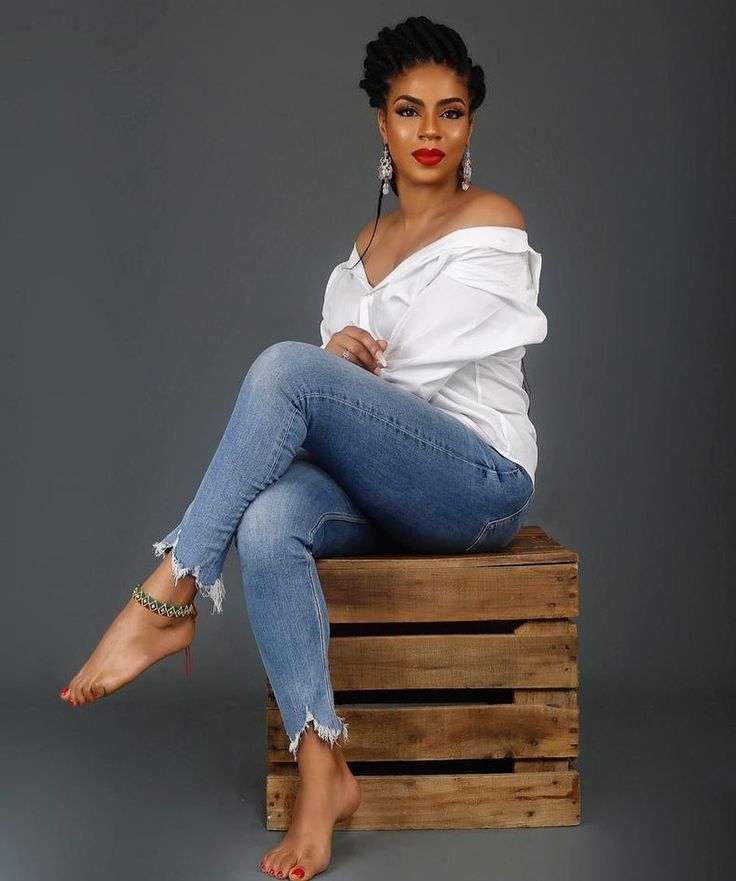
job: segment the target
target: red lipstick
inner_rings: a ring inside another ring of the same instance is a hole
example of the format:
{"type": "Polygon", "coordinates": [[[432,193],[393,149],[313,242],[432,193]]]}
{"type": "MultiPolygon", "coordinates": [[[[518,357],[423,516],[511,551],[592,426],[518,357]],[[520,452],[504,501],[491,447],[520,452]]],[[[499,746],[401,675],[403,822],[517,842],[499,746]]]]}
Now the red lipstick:
{"type": "Polygon", "coordinates": [[[424,165],[435,165],[439,163],[445,155],[445,153],[438,149],[433,149],[421,148],[412,152],[412,155],[421,163],[424,165]]]}

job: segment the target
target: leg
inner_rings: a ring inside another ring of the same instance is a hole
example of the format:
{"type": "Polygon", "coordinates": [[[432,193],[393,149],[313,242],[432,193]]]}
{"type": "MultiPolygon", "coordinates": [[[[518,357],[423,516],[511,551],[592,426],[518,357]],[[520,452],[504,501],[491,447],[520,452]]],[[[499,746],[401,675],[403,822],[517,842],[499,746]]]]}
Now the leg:
{"type": "MultiPolygon", "coordinates": [[[[283,475],[301,446],[347,491],[358,506],[391,537],[411,551],[447,553],[493,549],[512,539],[534,491],[525,470],[502,456],[465,425],[424,400],[312,344],[284,340],[267,348],[257,357],[245,377],[227,427],[196,494],[179,525],[153,547],[159,556],[170,549],[171,575],[162,581],[161,590],[168,593],[182,583],[181,602],[194,585],[221,612],[224,593],[221,567],[244,512],[259,494],[283,475]]],[[[118,651],[118,642],[109,638],[106,653],[88,668],[85,680],[104,684],[118,651]]],[[[167,651],[152,653],[149,640],[145,660],[138,660],[130,675],[116,663],[115,677],[119,687],[167,651]]],[[[77,686],[74,696],[78,701],[82,693],[77,686]]]]}
{"type": "Polygon", "coordinates": [[[303,868],[305,880],[324,870],[330,862],[334,823],[353,814],[360,802],[360,787],[345,760],[337,737],[347,738],[347,724],[336,713],[328,666],[329,624],[327,610],[315,563],[315,557],[374,553],[396,549],[395,544],[356,507],[339,485],[307,456],[299,452],[283,476],[260,494],[245,512],[235,535],[249,617],[263,663],[271,682],[293,753],[299,763],[300,785],[294,804],[289,831],[277,846],[263,856],[262,870],[284,878],[294,869],[303,868]]]}
{"type": "MultiPolygon", "coordinates": [[[[153,547],[158,555],[172,547],[171,561],[176,581],[185,574],[193,574],[198,590],[213,600],[214,610],[221,611],[224,592],[222,569],[229,546],[246,509],[263,490],[283,475],[301,446],[348,492],[360,509],[406,549],[414,551],[460,553],[472,545],[484,525],[494,521],[515,524],[518,512],[531,499],[532,483],[525,470],[500,454],[464,424],[415,395],[312,344],[286,340],[268,347],[257,357],[245,377],[225,432],[196,494],[179,525],[153,547]]],[[[510,529],[500,531],[503,544],[511,540],[510,529]]]]}

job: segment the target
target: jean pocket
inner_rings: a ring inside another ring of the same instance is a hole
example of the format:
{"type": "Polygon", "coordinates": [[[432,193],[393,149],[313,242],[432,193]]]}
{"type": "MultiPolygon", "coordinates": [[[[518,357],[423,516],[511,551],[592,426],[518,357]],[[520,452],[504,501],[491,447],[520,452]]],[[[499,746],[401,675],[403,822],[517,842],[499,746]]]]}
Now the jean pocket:
{"type": "Polygon", "coordinates": [[[535,491],[534,488],[526,501],[517,511],[505,517],[487,521],[473,541],[462,553],[480,553],[501,550],[510,543],[526,520],[535,491]]]}

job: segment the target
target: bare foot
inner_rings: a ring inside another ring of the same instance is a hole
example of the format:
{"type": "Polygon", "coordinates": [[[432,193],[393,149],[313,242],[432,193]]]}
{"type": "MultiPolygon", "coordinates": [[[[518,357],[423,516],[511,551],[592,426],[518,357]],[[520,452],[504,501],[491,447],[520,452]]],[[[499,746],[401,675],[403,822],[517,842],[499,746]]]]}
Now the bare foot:
{"type": "Polygon", "coordinates": [[[302,734],[297,753],[301,781],[294,804],[289,830],[278,846],[264,855],[261,866],[263,872],[279,878],[306,881],[324,870],[330,863],[333,828],[336,823],[352,815],[359,806],[361,799],[360,785],[348,767],[339,742],[332,747],[319,737],[311,725],[302,734]]]}
{"type": "MultiPolygon", "coordinates": [[[[89,703],[100,697],[110,695],[135,679],[151,665],[166,656],[183,650],[193,642],[195,631],[194,616],[170,618],[144,607],[132,597],[114,620],[89,658],[67,687],[59,693],[61,699],[73,705],[89,703]]],[[[142,585],[143,590],[158,600],[178,604],[192,602],[197,591],[194,579],[188,575],[181,578],[175,587],[169,552],[157,568],[142,585]]]]}

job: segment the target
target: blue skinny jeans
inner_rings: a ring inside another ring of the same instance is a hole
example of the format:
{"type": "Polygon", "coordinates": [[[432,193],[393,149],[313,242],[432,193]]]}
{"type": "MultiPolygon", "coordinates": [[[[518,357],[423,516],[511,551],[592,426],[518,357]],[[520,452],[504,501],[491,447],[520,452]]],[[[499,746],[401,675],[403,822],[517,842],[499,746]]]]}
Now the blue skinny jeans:
{"type": "Polygon", "coordinates": [[[210,598],[219,613],[225,594],[222,571],[231,542],[235,540],[251,627],[277,702],[295,761],[300,737],[311,720],[318,735],[333,746],[340,734],[347,741],[347,722],[336,713],[328,663],[329,617],[315,562],[322,557],[388,553],[478,553],[499,550],[511,541],[527,517],[535,486],[525,469],[499,452],[463,423],[416,395],[311,343],[282,340],[262,350],[247,371],[226,429],[196,493],[179,524],[153,547],[158,557],[169,552],[175,583],[185,574],[193,576],[199,593],[210,598]]]}

